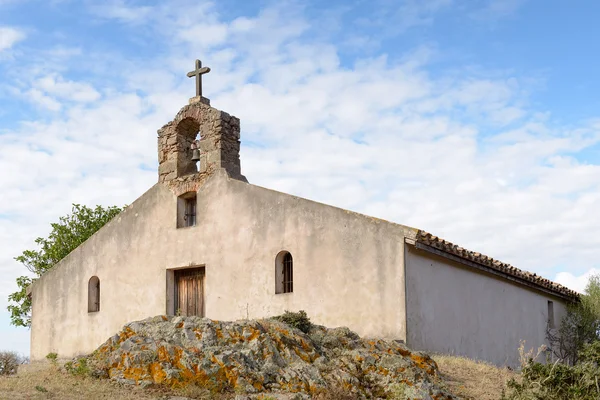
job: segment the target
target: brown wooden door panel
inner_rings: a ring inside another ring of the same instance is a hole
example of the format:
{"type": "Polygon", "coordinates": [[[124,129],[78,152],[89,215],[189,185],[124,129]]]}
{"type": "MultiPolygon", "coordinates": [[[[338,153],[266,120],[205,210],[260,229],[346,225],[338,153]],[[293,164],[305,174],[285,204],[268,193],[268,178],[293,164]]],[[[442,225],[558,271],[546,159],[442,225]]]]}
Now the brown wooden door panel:
{"type": "Polygon", "coordinates": [[[176,305],[175,310],[185,316],[204,316],[204,268],[194,268],[175,271],[176,293],[176,305]]]}

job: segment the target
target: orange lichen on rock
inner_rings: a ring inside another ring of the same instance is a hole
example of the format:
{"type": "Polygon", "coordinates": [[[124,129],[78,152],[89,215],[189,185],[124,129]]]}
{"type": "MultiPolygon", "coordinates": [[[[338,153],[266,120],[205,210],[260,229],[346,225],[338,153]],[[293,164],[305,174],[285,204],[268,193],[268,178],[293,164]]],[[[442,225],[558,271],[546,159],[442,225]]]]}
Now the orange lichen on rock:
{"type": "Polygon", "coordinates": [[[218,339],[222,339],[223,338],[223,334],[221,329],[220,328],[216,328],[215,331],[215,333],[218,339]]]}
{"type": "Polygon", "coordinates": [[[135,333],[130,327],[126,327],[119,335],[119,341],[120,343],[123,342],[134,335],[135,335],[135,333]]]}
{"type": "Polygon", "coordinates": [[[342,388],[359,398],[379,398],[387,396],[390,385],[403,384],[410,386],[424,397],[443,399],[455,399],[451,395],[435,385],[437,366],[426,354],[411,351],[398,342],[376,339],[363,339],[346,328],[327,329],[316,325],[306,334],[281,322],[272,320],[224,322],[195,317],[172,317],[158,316],[126,325],[123,330],[103,344],[88,360],[95,374],[123,383],[140,385],[159,384],[171,387],[200,386],[214,392],[233,391],[246,393],[273,392],[302,393],[306,395],[314,395],[332,388],[342,388]]]}
{"type": "Polygon", "coordinates": [[[437,365],[433,359],[426,355],[420,354],[414,354],[414,353],[409,356],[416,363],[417,367],[423,370],[430,375],[435,375],[438,368],[437,365]]]}
{"type": "Polygon", "coordinates": [[[170,355],[165,346],[161,346],[157,348],[157,352],[158,360],[162,362],[169,362],[170,360],[170,355]]]}
{"type": "Polygon", "coordinates": [[[130,367],[128,368],[123,368],[123,374],[125,379],[133,380],[137,383],[141,380],[148,377],[148,370],[147,368],[139,367],[130,367]]]}
{"type": "Polygon", "coordinates": [[[150,373],[154,382],[154,383],[161,384],[166,380],[166,374],[162,368],[160,363],[155,362],[150,365],[150,373]]]}

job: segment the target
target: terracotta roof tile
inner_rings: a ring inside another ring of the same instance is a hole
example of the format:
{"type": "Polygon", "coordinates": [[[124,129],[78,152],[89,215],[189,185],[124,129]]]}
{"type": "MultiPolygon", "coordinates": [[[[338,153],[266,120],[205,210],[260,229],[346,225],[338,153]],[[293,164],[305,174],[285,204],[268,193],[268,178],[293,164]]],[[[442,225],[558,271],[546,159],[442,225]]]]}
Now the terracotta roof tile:
{"type": "Polygon", "coordinates": [[[425,231],[419,230],[416,237],[416,241],[442,251],[474,262],[493,269],[509,276],[515,277],[526,281],[543,288],[553,291],[560,295],[569,297],[573,299],[580,298],[578,293],[566,287],[542,277],[536,274],[521,270],[509,264],[504,263],[482,254],[465,249],[425,231]]]}

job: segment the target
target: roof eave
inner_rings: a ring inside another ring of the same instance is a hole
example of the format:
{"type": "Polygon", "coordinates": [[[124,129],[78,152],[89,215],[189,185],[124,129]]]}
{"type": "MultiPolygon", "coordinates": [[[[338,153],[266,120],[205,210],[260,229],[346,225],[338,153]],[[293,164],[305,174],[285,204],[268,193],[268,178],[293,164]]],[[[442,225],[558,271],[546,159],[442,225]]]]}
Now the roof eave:
{"type": "Polygon", "coordinates": [[[490,267],[485,265],[456,255],[439,249],[435,247],[413,240],[406,240],[407,243],[419,249],[462,264],[476,269],[502,278],[519,284],[560,298],[570,302],[575,302],[579,301],[579,296],[571,296],[562,292],[558,291],[552,289],[518,277],[490,267]]]}

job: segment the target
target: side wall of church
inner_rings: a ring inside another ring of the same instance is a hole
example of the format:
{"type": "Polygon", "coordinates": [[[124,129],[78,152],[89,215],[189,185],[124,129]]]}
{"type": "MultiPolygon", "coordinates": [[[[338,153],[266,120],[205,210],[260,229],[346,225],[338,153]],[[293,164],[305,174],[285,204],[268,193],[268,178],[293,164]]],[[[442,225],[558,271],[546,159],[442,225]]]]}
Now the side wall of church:
{"type": "Polygon", "coordinates": [[[313,322],[330,326],[347,326],[363,335],[405,340],[404,237],[414,232],[409,228],[248,184],[228,177],[223,170],[209,178],[198,191],[197,226],[176,229],[177,198],[164,183],[156,185],[34,284],[31,353],[31,360],[44,358],[51,351],[64,358],[91,352],[130,321],[171,312],[167,270],[195,266],[205,266],[205,313],[208,318],[226,320],[267,317],[289,311],[305,310],[313,322]],[[275,294],[275,261],[277,254],[283,250],[291,252],[293,259],[293,293],[275,294]],[[100,278],[100,312],[88,313],[88,281],[93,276],[100,278]]]}
{"type": "Polygon", "coordinates": [[[548,318],[548,300],[553,302],[555,325],[566,313],[566,305],[560,298],[513,283],[407,245],[406,264],[406,279],[407,343],[409,347],[420,350],[465,356],[469,358],[483,360],[499,365],[519,366],[518,348],[521,340],[526,340],[526,350],[546,344],[545,334],[548,318]]]}

